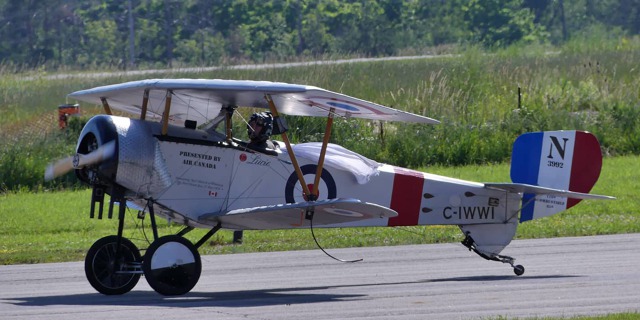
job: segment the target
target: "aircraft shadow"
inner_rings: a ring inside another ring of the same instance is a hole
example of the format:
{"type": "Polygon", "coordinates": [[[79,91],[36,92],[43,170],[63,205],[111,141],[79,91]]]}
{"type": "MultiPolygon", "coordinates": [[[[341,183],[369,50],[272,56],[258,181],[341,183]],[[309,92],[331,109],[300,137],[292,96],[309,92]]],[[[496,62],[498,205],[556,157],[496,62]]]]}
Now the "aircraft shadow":
{"type": "Polygon", "coordinates": [[[91,306],[100,305],[135,306],[140,305],[162,307],[228,307],[232,308],[241,307],[253,307],[283,305],[291,305],[350,300],[358,300],[366,298],[367,294],[339,294],[313,293],[313,291],[322,291],[339,288],[349,288],[430,283],[450,282],[523,281],[539,279],[570,278],[581,276],[567,275],[520,277],[512,276],[480,276],[431,279],[414,281],[358,284],[329,286],[282,288],[255,290],[244,290],[224,292],[197,292],[193,291],[183,296],[170,297],[162,296],[152,291],[133,291],[123,295],[115,296],[107,296],[97,293],[32,297],[21,297],[4,299],[0,303],[9,303],[20,306],[81,305],[91,306]]]}
{"type": "Polygon", "coordinates": [[[499,276],[480,276],[458,277],[447,278],[437,279],[432,279],[428,281],[433,283],[444,282],[476,282],[499,281],[521,281],[541,279],[553,279],[568,278],[572,278],[583,277],[578,275],[561,275],[539,276],[525,276],[519,277],[512,275],[501,275],[499,276]]]}
{"type": "Polygon", "coordinates": [[[218,292],[191,292],[181,296],[166,297],[152,291],[132,291],[126,294],[117,296],[107,296],[97,293],[33,297],[8,298],[4,299],[0,303],[9,303],[20,306],[81,305],[93,306],[97,305],[132,306],[145,305],[143,306],[170,307],[251,307],[304,304],[359,299],[366,295],[350,294],[299,293],[295,291],[310,291],[328,289],[328,287],[312,287],[310,288],[291,288],[218,292]]]}

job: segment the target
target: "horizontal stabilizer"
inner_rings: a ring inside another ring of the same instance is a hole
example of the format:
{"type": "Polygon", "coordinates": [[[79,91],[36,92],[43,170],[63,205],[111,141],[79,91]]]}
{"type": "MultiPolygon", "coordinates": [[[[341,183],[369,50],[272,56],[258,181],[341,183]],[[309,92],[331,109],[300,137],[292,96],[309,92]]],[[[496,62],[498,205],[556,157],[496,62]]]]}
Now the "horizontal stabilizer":
{"type": "Polygon", "coordinates": [[[485,187],[503,190],[515,193],[523,193],[541,195],[547,195],[578,199],[589,199],[610,200],[615,199],[615,197],[569,191],[526,184],[516,183],[485,183],[485,187]]]}
{"type": "Polygon", "coordinates": [[[200,217],[199,221],[218,221],[222,223],[222,227],[231,229],[254,230],[285,229],[309,227],[310,221],[304,218],[308,210],[314,211],[313,226],[323,226],[377,218],[386,218],[398,216],[396,211],[380,205],[365,202],[355,199],[340,199],[330,199],[312,202],[307,202],[273,205],[233,210],[223,214],[207,214],[200,217]]]}

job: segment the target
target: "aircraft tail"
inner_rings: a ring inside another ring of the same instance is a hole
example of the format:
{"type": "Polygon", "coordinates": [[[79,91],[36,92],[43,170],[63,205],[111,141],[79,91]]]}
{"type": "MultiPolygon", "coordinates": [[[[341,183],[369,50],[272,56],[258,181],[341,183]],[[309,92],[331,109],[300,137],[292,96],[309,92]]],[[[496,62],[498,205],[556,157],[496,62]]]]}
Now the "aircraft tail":
{"type": "MultiPolygon", "coordinates": [[[[546,131],[548,132],[525,133],[517,138],[513,146],[511,165],[511,178],[513,182],[543,187],[583,193],[588,193],[599,178],[602,164],[602,156],[599,143],[593,134],[582,131],[546,131]]],[[[577,204],[582,200],[554,195],[535,194],[524,192],[520,222],[523,222],[552,215],[565,210],[577,204]]]]}

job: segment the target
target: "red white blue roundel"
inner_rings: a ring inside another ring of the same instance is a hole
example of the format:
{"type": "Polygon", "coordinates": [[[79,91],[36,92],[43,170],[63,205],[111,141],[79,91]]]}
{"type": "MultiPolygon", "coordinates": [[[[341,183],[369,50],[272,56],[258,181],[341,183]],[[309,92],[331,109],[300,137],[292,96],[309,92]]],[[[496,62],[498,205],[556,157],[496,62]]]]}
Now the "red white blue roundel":
{"type": "Polygon", "coordinates": [[[344,102],[331,101],[326,103],[327,104],[331,106],[336,108],[345,110],[351,112],[357,112],[360,110],[354,106],[351,105],[344,102]]]}
{"type": "Polygon", "coordinates": [[[338,208],[324,208],[323,210],[326,212],[336,215],[342,216],[349,217],[359,218],[364,216],[362,213],[350,210],[338,208]]]}
{"type": "MultiPolygon", "coordinates": [[[[321,183],[325,185],[326,191],[326,195],[320,193],[320,199],[333,199],[337,197],[337,189],[335,181],[330,173],[323,167],[321,175],[321,183]]],[[[296,196],[295,192],[299,185],[299,181],[297,176],[295,172],[292,172],[287,181],[285,188],[285,199],[287,203],[296,203],[296,196]]],[[[301,170],[303,175],[315,175],[317,169],[317,165],[313,164],[302,165],[301,170]]],[[[301,190],[297,190],[299,191],[301,197],[302,193],[301,190]]]]}
{"type": "Polygon", "coordinates": [[[366,105],[366,103],[359,103],[353,100],[349,101],[345,99],[333,98],[321,97],[318,96],[314,97],[309,97],[307,101],[309,103],[316,106],[326,108],[326,109],[335,108],[337,113],[364,114],[389,115],[389,113],[385,112],[381,109],[366,105]]]}

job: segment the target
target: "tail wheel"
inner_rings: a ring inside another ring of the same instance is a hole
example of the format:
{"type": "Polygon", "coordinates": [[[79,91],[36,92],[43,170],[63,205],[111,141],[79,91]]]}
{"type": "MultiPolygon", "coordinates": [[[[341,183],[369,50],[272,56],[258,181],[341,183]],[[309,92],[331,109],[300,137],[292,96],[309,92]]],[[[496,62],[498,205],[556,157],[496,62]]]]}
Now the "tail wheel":
{"type": "Polygon", "coordinates": [[[518,276],[520,276],[524,274],[525,270],[524,266],[520,265],[516,265],[515,267],[514,265],[514,273],[518,276]]]}
{"type": "Polygon", "coordinates": [[[116,256],[118,236],[112,235],[97,240],[91,247],[87,253],[85,260],[85,274],[90,284],[99,292],[106,295],[118,295],[126,293],[132,290],[138,282],[141,275],[139,271],[139,265],[141,260],[141,256],[137,247],[129,240],[123,237],[120,241],[120,249],[117,258],[116,256]]]}
{"type": "Polygon", "coordinates": [[[169,235],[161,237],[154,241],[146,251],[144,260],[142,265],[145,277],[150,286],[157,292],[163,295],[180,295],[188,293],[198,282],[201,272],[201,258],[196,248],[189,240],[177,235],[169,235]]]}

